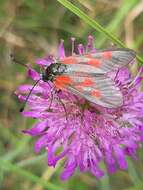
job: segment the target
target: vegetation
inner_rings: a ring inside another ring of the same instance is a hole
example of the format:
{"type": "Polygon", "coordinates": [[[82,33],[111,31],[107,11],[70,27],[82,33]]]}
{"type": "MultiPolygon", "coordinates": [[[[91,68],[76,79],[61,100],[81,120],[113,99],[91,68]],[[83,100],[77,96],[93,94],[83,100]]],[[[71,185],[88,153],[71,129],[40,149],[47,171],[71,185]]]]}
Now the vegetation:
{"type": "Polygon", "coordinates": [[[14,54],[17,59],[36,68],[35,64],[35,58],[44,56],[49,53],[56,55],[58,45],[61,38],[65,40],[65,44],[67,53],[71,52],[71,44],[70,37],[76,37],[76,43],[81,42],[85,42],[89,33],[95,36],[95,47],[100,48],[111,47],[113,44],[119,47],[128,47],[134,49],[137,53],[137,63],[131,69],[134,76],[138,69],[143,63],[143,29],[142,25],[143,15],[143,0],[85,0],[41,0],[37,1],[33,0],[0,0],[0,65],[1,69],[0,78],[0,127],[1,131],[0,136],[0,189],[5,190],[61,190],[85,190],[89,189],[100,190],[139,190],[143,189],[143,155],[142,144],[138,154],[138,159],[133,161],[128,158],[129,171],[120,171],[113,175],[108,175],[99,180],[87,173],[83,174],[78,172],[70,180],[63,182],[60,180],[59,175],[62,169],[62,162],[54,168],[48,167],[46,162],[47,156],[44,150],[39,155],[34,152],[34,143],[36,139],[30,137],[22,133],[22,130],[30,128],[35,123],[34,119],[24,119],[19,112],[20,104],[14,93],[18,86],[27,82],[33,82],[28,79],[26,69],[16,64],[11,61],[10,54],[14,54]]]}

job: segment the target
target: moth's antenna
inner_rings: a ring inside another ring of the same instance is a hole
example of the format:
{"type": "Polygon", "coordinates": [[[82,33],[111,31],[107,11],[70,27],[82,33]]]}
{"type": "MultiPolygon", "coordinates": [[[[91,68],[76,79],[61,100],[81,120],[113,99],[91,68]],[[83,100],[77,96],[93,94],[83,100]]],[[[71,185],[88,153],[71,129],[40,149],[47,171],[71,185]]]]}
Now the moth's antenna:
{"type": "Polygon", "coordinates": [[[33,86],[30,90],[30,91],[25,100],[23,103],[23,105],[20,109],[20,110],[18,111],[23,112],[27,102],[33,90],[38,83],[41,79],[37,80],[33,86]]]}
{"type": "Polygon", "coordinates": [[[10,54],[10,56],[12,60],[12,61],[25,67],[28,68],[28,65],[25,64],[15,58],[13,54],[10,54]]]}
{"type": "MultiPolygon", "coordinates": [[[[23,106],[21,107],[19,111],[22,112],[23,112],[27,102],[33,90],[38,83],[41,79],[37,80],[30,90],[29,93],[26,98],[24,102],[23,101],[23,106]]],[[[12,61],[25,67],[29,69],[28,65],[25,64],[15,58],[13,54],[10,54],[10,56],[12,60],[12,61]]]]}
{"type": "Polygon", "coordinates": [[[65,114],[66,118],[66,121],[68,121],[68,115],[66,109],[66,108],[63,102],[58,95],[59,101],[63,107],[64,110],[66,115],[65,114]]]}

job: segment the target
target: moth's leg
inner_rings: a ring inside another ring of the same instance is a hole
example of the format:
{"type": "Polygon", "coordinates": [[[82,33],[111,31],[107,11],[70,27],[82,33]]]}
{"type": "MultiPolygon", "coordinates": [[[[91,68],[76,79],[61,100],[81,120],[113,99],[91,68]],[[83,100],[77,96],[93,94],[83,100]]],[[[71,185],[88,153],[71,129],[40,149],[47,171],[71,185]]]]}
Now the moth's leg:
{"type": "Polygon", "coordinates": [[[53,88],[51,92],[51,96],[49,106],[48,110],[50,110],[50,108],[51,108],[54,97],[55,91],[56,93],[55,88],[53,88]]]}
{"type": "Polygon", "coordinates": [[[63,91],[61,89],[57,89],[54,91],[58,94],[63,91]]]}
{"type": "Polygon", "coordinates": [[[118,69],[114,78],[114,80],[115,82],[117,78],[119,73],[119,69],[118,69]]]}
{"type": "Polygon", "coordinates": [[[60,91],[61,92],[60,88],[59,90],[56,90],[55,93],[56,93],[60,103],[62,106],[65,112],[66,120],[67,122],[68,120],[68,115],[65,105],[59,96],[60,91]]]}
{"type": "Polygon", "coordinates": [[[59,96],[57,97],[59,97],[59,101],[63,107],[64,111],[65,111],[66,121],[68,121],[68,115],[65,105],[62,100],[61,100],[59,96]]]}

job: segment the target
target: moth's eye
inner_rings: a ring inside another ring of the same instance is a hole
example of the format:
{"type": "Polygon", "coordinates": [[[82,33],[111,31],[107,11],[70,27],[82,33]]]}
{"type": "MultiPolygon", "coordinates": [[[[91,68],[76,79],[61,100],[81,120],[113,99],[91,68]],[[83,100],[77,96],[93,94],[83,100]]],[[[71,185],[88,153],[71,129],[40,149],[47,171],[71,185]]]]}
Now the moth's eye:
{"type": "Polygon", "coordinates": [[[55,73],[57,72],[57,69],[55,68],[53,68],[52,72],[55,73]]]}

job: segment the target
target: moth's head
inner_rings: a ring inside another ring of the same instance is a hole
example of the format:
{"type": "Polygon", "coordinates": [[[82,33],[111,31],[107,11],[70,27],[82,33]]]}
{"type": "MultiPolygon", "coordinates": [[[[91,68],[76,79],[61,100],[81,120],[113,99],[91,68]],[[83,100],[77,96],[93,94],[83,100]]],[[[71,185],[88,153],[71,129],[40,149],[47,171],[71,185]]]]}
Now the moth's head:
{"type": "Polygon", "coordinates": [[[56,67],[56,63],[52,63],[54,64],[51,64],[48,66],[47,67],[41,75],[41,78],[44,82],[51,81],[53,80],[54,76],[55,75],[57,71],[56,67]]]}

